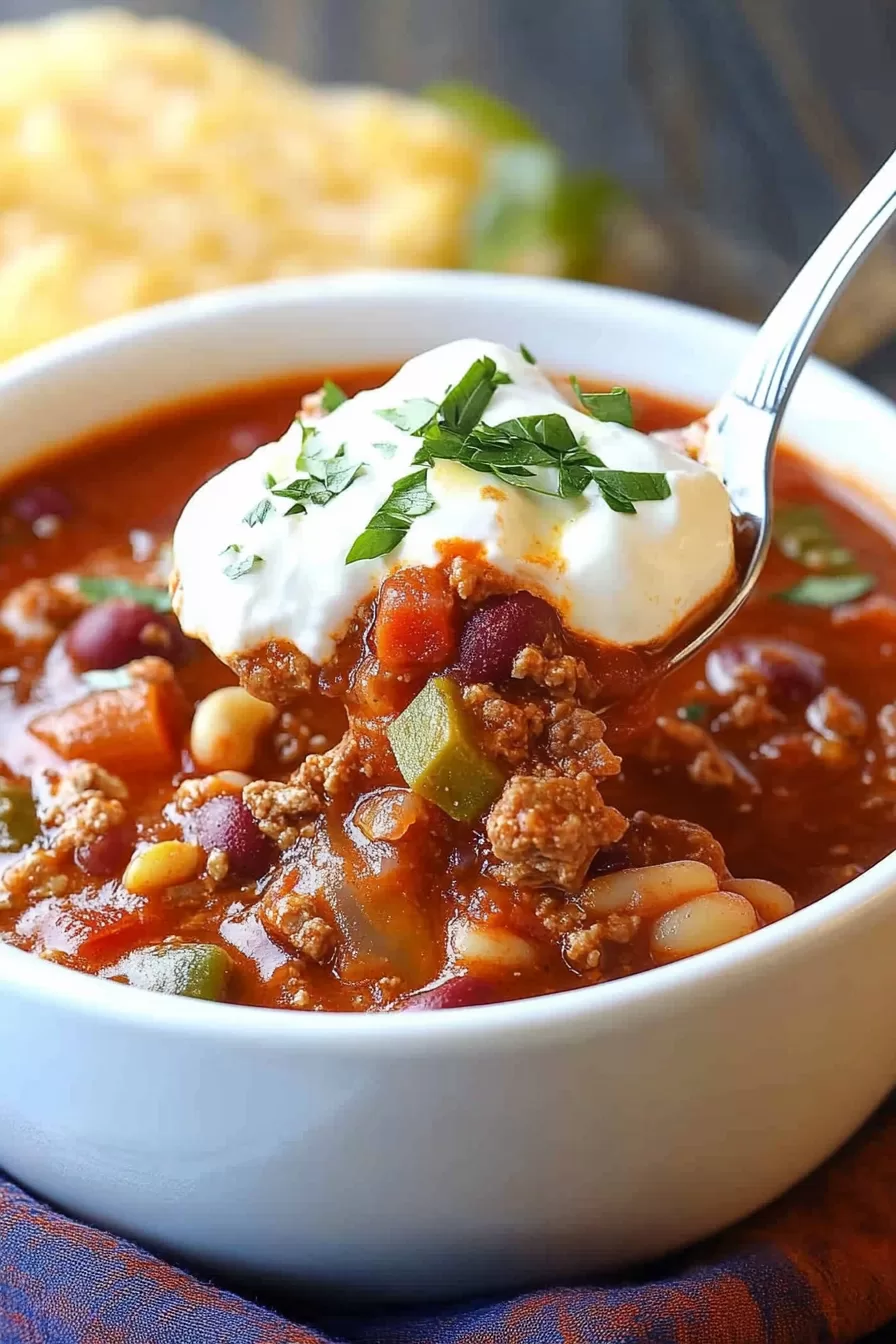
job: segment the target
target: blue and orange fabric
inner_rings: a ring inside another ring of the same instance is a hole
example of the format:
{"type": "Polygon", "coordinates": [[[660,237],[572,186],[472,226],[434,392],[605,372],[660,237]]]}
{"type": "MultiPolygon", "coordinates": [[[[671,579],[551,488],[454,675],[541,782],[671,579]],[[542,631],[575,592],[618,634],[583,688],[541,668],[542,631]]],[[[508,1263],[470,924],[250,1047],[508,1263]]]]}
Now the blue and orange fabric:
{"type": "Polygon", "coordinates": [[[7,1344],[471,1344],[842,1344],[859,1339],[896,1315],[896,1105],[892,1100],[834,1160],[788,1195],[740,1228],[661,1269],[609,1283],[564,1286],[519,1294],[509,1299],[349,1317],[312,1316],[280,1303],[278,1311],[190,1275],[131,1244],[56,1213],[8,1182],[0,1182],[0,1343],[7,1344]]]}

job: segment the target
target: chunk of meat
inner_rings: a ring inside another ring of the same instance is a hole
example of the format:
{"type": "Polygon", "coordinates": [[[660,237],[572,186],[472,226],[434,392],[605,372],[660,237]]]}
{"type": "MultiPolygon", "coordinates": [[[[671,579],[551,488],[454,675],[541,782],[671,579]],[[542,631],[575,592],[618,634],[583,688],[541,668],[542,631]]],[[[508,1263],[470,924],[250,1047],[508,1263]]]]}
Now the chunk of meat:
{"type": "Polygon", "coordinates": [[[618,774],[622,765],[621,759],[612,751],[604,740],[605,725],[602,719],[593,712],[576,705],[573,700],[560,701],[552,707],[547,746],[550,758],[564,773],[572,776],[585,771],[597,780],[618,774]]]}
{"type": "Polygon", "coordinates": [[[617,842],[627,829],[626,819],[615,809],[605,804],[590,775],[583,772],[573,778],[518,775],[509,781],[488,816],[486,830],[495,856],[501,863],[497,876],[507,884],[534,887],[553,885],[572,891],[578,890],[584,880],[588,866],[598,849],[617,842]]]}
{"type": "Polygon", "coordinates": [[[863,708],[858,702],[835,686],[827,686],[806,708],[806,720],[813,730],[825,737],[849,741],[857,741],[864,737],[867,729],[867,717],[863,708]]]}
{"type": "Polygon", "coordinates": [[[4,869],[0,883],[0,906],[23,908],[39,900],[64,895],[69,886],[69,879],[60,869],[60,857],[52,849],[38,848],[27,853],[13,864],[4,869]]]}
{"type": "Polygon", "coordinates": [[[297,647],[283,640],[271,640],[246,654],[234,655],[225,660],[236,674],[245,690],[255,697],[281,708],[287,707],[311,688],[313,681],[313,664],[297,647]]]}
{"type": "Polygon", "coordinates": [[[743,730],[783,723],[785,719],[784,714],[770,703],[767,686],[757,686],[755,690],[740,694],[731,706],[719,718],[716,723],[730,724],[734,727],[743,730]]]}
{"type": "Polygon", "coordinates": [[[50,848],[58,856],[62,857],[83,846],[88,845],[124,823],[127,816],[125,805],[129,793],[123,781],[102,767],[90,761],[76,761],[63,772],[46,771],[39,785],[39,812],[44,826],[55,832],[50,848]]]}
{"type": "Polygon", "coordinates": [[[565,696],[591,700],[596,692],[596,687],[583,661],[560,651],[559,643],[549,639],[542,648],[527,644],[514,659],[512,677],[519,680],[528,679],[548,690],[562,692],[565,696]]]}
{"type": "Polygon", "coordinates": [[[511,584],[509,578],[486,562],[478,559],[455,555],[451,562],[448,571],[448,580],[450,585],[462,600],[480,603],[494,595],[507,592],[511,584]]]}
{"type": "Polygon", "coordinates": [[[333,926],[322,916],[319,904],[312,895],[293,889],[285,890],[275,883],[262,898],[256,908],[260,920],[272,937],[287,945],[308,960],[321,963],[327,960],[334,949],[336,936],[333,926]]]}
{"type": "Polygon", "coordinates": [[[283,850],[290,848],[299,838],[312,833],[313,825],[310,819],[322,810],[323,803],[319,794],[307,785],[293,782],[257,780],[245,786],[242,793],[243,801],[258,824],[260,830],[283,850]]]}
{"type": "Polygon", "coordinates": [[[324,753],[308,755],[291,778],[291,782],[313,790],[319,795],[321,790],[331,797],[336,797],[352,785],[360,774],[369,775],[373,768],[362,759],[362,754],[352,731],[348,729],[337,744],[324,753]]]}
{"type": "Polygon", "coordinates": [[[631,819],[620,850],[624,858],[621,866],[642,867],[686,859],[702,862],[711,868],[721,883],[730,876],[722,847],[709,831],[695,823],[638,810],[631,819]]]}
{"type": "Polygon", "coordinates": [[[49,643],[90,605],[79,591],[73,576],[58,575],[47,579],[41,578],[29,579],[9,593],[0,606],[0,623],[15,639],[24,643],[49,643]]]}
{"type": "Polygon", "coordinates": [[[481,745],[489,755],[515,766],[520,765],[530,754],[533,742],[541,735],[544,725],[544,714],[538,706],[530,702],[518,704],[507,701],[486,684],[475,684],[464,689],[464,703],[472,712],[478,726],[481,745]]]}
{"type": "Polygon", "coordinates": [[[657,763],[685,761],[688,773],[695,782],[706,787],[732,788],[738,778],[730,758],[722,751],[708,731],[698,724],[668,716],[660,716],[656,722],[655,732],[645,745],[642,753],[645,759],[657,763]]]}
{"type": "Polygon", "coordinates": [[[600,968],[602,949],[604,942],[619,944],[630,943],[640,929],[641,916],[612,913],[586,927],[570,932],[564,940],[563,947],[565,958],[573,968],[581,973],[593,972],[600,968]]]}

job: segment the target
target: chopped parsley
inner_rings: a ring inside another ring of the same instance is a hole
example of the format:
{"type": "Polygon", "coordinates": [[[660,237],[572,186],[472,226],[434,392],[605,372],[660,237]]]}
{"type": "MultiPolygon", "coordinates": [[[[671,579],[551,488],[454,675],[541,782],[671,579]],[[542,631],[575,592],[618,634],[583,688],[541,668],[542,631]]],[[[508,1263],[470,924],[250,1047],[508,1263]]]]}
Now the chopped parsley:
{"type": "Polygon", "coordinates": [[[604,422],[617,423],[631,429],[634,423],[633,409],[630,396],[626,389],[618,386],[613,388],[608,392],[584,392],[576,375],[570,375],[570,382],[580,402],[593,417],[604,422]]]}
{"type": "Polygon", "coordinates": [[[168,590],[139,584],[122,577],[100,576],[81,576],[76,580],[79,593],[93,603],[116,599],[132,601],[151,608],[158,612],[168,612],[172,609],[168,590]]]}
{"type": "Polygon", "coordinates": [[[793,604],[828,608],[862,598],[876,586],[876,577],[858,570],[854,553],[838,539],[822,509],[812,504],[795,503],[782,505],[776,512],[773,523],[773,538],[780,551],[789,559],[812,571],[789,588],[774,595],[780,599],[793,604]]]}
{"type": "Polygon", "coordinates": [[[708,716],[709,708],[707,705],[699,702],[691,702],[677,708],[677,716],[681,719],[688,722],[699,724],[704,722],[708,716]]]}
{"type": "Polygon", "coordinates": [[[321,390],[321,408],[326,413],[330,413],[338,408],[341,404],[347,400],[347,394],[336,384],[331,379],[325,378],[321,390]]]}
{"type": "Polygon", "coordinates": [[[529,349],[520,341],[518,348],[520,354],[525,361],[532,365],[534,365],[538,362],[529,349]]]}
{"type": "Polygon", "coordinates": [[[829,573],[847,570],[856,564],[853,553],[838,539],[822,509],[813,504],[794,503],[781,505],[776,509],[773,524],[773,538],[780,551],[788,558],[815,572],[829,573]]]}
{"type": "Polygon", "coordinates": [[[223,570],[224,575],[230,579],[238,579],[260,567],[264,562],[262,557],[255,554],[244,552],[239,544],[233,543],[224,548],[220,555],[233,557],[225,566],[223,570]]]}
{"type": "Polygon", "coordinates": [[[270,500],[266,498],[262,498],[244,517],[242,521],[251,527],[258,525],[264,522],[265,520],[273,510],[273,505],[270,500]]]}
{"type": "Polygon", "coordinates": [[[794,604],[828,608],[859,599],[871,591],[876,585],[875,577],[866,573],[852,572],[826,575],[816,574],[808,575],[789,588],[774,594],[778,599],[794,604]]]}
{"type": "Polygon", "coordinates": [[[416,434],[432,420],[438,408],[436,403],[426,398],[414,398],[406,401],[397,408],[380,410],[376,413],[399,429],[412,434],[416,434]]]}
{"type": "MultiPolygon", "coordinates": [[[[510,485],[562,499],[579,498],[593,482],[611,511],[634,515],[637,503],[667,499],[671,492],[665,473],[611,469],[577,437],[565,416],[558,412],[519,417],[490,426],[481,420],[498,387],[512,381],[490,356],[482,355],[448,391],[439,404],[428,398],[410,398],[398,406],[376,412],[396,428],[423,440],[412,461],[419,469],[401,478],[348,551],[346,564],[387,554],[402,542],[414,518],[427,512],[435,505],[427,486],[428,469],[438,460],[451,460],[510,485]]],[[[346,462],[343,444],[333,457],[324,458],[317,433],[302,423],[303,446],[295,467],[305,474],[286,484],[268,487],[273,495],[293,501],[287,515],[306,513],[308,503],[324,505],[354,482],[364,465],[346,462]]],[[[574,376],[571,382],[583,406],[597,419],[632,426],[631,397],[620,387],[608,393],[585,393],[574,376]]],[[[394,443],[378,443],[373,446],[389,458],[397,451],[394,443]]],[[[327,379],[324,385],[324,399],[340,396],[340,390],[327,379]]],[[[521,344],[522,357],[534,364],[534,356],[521,344]]],[[[258,521],[258,505],[244,521],[258,521]]]]}
{"type": "Polygon", "coordinates": [[[365,529],[355,540],[346,557],[346,564],[376,558],[392,551],[405,537],[414,519],[429,512],[435,503],[426,486],[427,468],[422,468],[403,477],[396,481],[387,499],[370,520],[365,529]]]}

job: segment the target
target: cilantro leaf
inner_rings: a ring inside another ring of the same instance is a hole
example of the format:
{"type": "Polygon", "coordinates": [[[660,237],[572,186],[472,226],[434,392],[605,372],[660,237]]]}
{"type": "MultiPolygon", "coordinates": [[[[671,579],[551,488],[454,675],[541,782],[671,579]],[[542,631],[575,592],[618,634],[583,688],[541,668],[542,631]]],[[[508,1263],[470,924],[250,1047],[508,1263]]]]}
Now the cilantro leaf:
{"type": "Polygon", "coordinates": [[[169,612],[172,608],[169,594],[166,590],[139,584],[122,577],[100,576],[81,576],[76,580],[79,593],[93,603],[114,599],[129,600],[151,608],[158,612],[169,612]]]}
{"type": "Polygon", "coordinates": [[[261,524],[273,510],[273,505],[270,500],[266,498],[262,498],[244,517],[242,521],[251,527],[261,524]]]}
{"type": "Polygon", "coordinates": [[[373,559],[390,552],[403,540],[414,518],[424,515],[432,509],[435,503],[426,486],[427,468],[424,467],[401,478],[395,482],[388,497],[370,520],[365,529],[355,540],[346,556],[346,565],[365,559],[373,559]]]}
{"type": "Polygon", "coordinates": [[[223,569],[224,575],[230,579],[237,579],[253,571],[264,563],[263,558],[255,554],[243,553],[240,545],[233,543],[226,547],[220,554],[225,555],[231,554],[235,557],[223,569]]]}
{"type": "Polygon", "coordinates": [[[476,428],[498,385],[509,382],[509,375],[498,370],[494,360],[486,355],[474,362],[460,380],[449,389],[438,409],[439,424],[461,435],[468,434],[476,428]]]}
{"type": "Polygon", "coordinates": [[[532,365],[534,365],[538,362],[529,349],[520,341],[518,349],[521,355],[525,361],[532,365]]]}
{"type": "Polygon", "coordinates": [[[406,401],[396,408],[379,410],[377,414],[404,432],[416,434],[432,420],[438,408],[436,404],[427,398],[414,398],[406,401]]]}
{"type": "Polygon", "coordinates": [[[325,413],[330,413],[348,399],[345,392],[329,378],[325,378],[322,386],[321,407],[325,413]]]}
{"type": "Polygon", "coordinates": [[[616,423],[632,429],[634,422],[633,410],[630,395],[627,390],[619,386],[612,388],[610,392],[589,393],[584,391],[575,375],[570,375],[570,382],[579,400],[590,414],[600,421],[616,423]]]}
{"type": "Polygon", "coordinates": [[[865,573],[824,574],[807,575],[790,588],[776,593],[775,597],[788,603],[826,608],[856,600],[870,592],[876,585],[875,577],[865,573]]]}
{"type": "Polygon", "coordinates": [[[834,573],[851,569],[855,563],[853,553],[838,539],[822,509],[813,504],[794,503],[780,505],[775,511],[772,531],[776,545],[785,556],[811,570],[822,573],[834,573]]]}

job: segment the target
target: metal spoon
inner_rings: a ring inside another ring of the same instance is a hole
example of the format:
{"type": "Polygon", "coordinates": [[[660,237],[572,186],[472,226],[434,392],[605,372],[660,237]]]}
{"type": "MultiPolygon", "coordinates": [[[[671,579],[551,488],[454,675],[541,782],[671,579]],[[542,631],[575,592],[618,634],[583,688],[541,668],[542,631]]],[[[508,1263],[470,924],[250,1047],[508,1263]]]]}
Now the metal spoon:
{"type": "Polygon", "coordinates": [[[682,432],[686,442],[696,448],[698,458],[718,472],[727,487],[734,512],[754,521],[755,542],[737,588],[723,610],[667,662],[667,668],[682,664],[715,636],[743,605],[756,584],[770,547],[772,518],[772,470],[779,427],[791,393],[820,328],[844,286],[896,213],[896,156],[895,152],[853,201],[791,283],[760,328],[729,389],[706,418],[682,432]]]}

